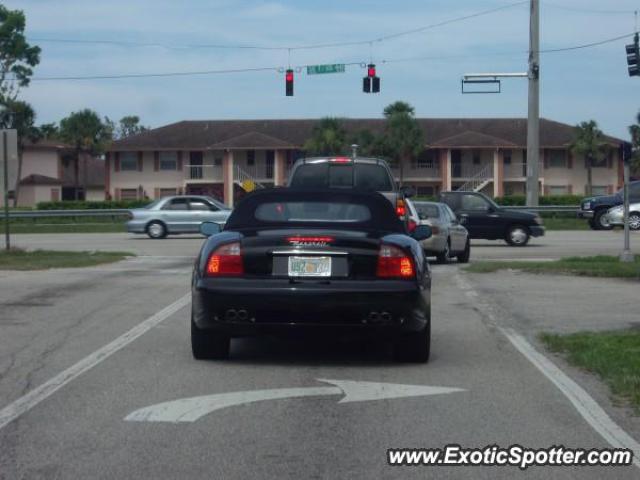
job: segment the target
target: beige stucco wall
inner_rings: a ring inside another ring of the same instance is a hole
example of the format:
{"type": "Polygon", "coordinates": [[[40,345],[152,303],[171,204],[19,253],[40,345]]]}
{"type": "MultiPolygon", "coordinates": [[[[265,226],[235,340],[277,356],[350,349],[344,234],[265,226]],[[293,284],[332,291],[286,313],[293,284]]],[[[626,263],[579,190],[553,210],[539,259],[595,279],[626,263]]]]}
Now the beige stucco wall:
{"type": "Polygon", "coordinates": [[[59,179],[58,162],[58,152],[55,150],[44,150],[26,149],[23,154],[23,162],[22,164],[21,179],[33,174],[37,174],[59,179]]]}
{"type": "Polygon", "coordinates": [[[25,207],[35,207],[40,202],[48,202],[52,200],[52,190],[57,189],[59,193],[59,199],[61,196],[61,186],[55,185],[21,185],[19,192],[18,206],[25,207]]]}
{"type": "MultiPolygon", "coordinates": [[[[143,152],[143,171],[115,171],[114,161],[110,161],[110,184],[109,191],[113,198],[115,198],[115,189],[129,189],[133,188],[138,189],[141,185],[144,192],[150,198],[154,198],[154,193],[156,188],[179,188],[183,187],[184,176],[182,171],[154,171],[154,152],[143,152]]],[[[188,163],[188,152],[183,152],[183,166],[188,163]]]]}

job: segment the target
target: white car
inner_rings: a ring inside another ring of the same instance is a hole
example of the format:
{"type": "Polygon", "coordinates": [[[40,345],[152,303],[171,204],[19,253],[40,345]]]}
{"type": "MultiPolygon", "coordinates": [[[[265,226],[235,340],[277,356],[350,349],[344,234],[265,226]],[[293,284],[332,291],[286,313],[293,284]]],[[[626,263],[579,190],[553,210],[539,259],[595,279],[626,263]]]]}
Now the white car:
{"type": "MultiPolygon", "coordinates": [[[[623,204],[615,207],[610,208],[607,213],[607,218],[610,224],[614,226],[624,226],[624,209],[623,204]]],[[[629,228],[632,230],[640,230],[640,203],[634,203],[629,205],[629,228]]]]}

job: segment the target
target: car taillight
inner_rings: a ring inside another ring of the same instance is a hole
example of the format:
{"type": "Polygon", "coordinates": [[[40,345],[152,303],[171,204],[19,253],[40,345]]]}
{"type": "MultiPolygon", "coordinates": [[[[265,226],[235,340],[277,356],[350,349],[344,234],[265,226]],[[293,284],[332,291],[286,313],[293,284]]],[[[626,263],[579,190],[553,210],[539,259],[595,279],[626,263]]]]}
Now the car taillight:
{"type": "Polygon", "coordinates": [[[377,277],[382,278],[399,278],[410,279],[415,277],[415,271],[412,259],[400,248],[390,245],[383,244],[380,248],[377,266],[377,277]]]}
{"type": "Polygon", "coordinates": [[[409,219],[407,227],[409,233],[413,233],[417,227],[417,222],[411,219],[409,219]]]}
{"type": "Polygon", "coordinates": [[[396,212],[399,217],[404,217],[406,213],[406,207],[405,203],[403,199],[397,199],[396,204],[396,212]]]}
{"type": "Polygon", "coordinates": [[[206,268],[206,276],[235,276],[242,275],[244,271],[240,245],[239,241],[218,247],[209,257],[206,268]]]}

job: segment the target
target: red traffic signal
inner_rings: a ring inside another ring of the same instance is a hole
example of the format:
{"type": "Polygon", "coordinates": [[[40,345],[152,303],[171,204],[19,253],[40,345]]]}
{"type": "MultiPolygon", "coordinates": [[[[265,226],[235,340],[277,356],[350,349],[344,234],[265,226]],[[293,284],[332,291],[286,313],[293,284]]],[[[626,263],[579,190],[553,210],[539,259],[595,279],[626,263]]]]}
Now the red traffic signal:
{"type": "Polygon", "coordinates": [[[368,93],[378,93],[380,90],[380,78],[376,76],[376,68],[374,64],[369,64],[367,67],[367,77],[363,77],[363,92],[368,93]]]}
{"type": "Polygon", "coordinates": [[[294,88],[294,73],[292,69],[287,69],[285,75],[285,92],[286,96],[293,96],[294,88]]]}

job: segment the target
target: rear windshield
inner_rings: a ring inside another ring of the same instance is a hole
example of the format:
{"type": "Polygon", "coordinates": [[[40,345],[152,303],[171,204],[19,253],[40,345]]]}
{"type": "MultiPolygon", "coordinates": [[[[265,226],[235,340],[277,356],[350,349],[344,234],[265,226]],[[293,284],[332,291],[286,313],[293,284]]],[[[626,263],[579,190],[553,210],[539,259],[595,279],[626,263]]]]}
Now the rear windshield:
{"type": "Polygon", "coordinates": [[[392,191],[393,187],[388,173],[384,166],[375,164],[351,164],[347,165],[341,164],[317,163],[301,164],[295,171],[290,186],[300,188],[356,188],[377,191],[392,191]]]}
{"type": "Polygon", "coordinates": [[[420,203],[414,203],[417,210],[420,215],[429,218],[439,218],[440,214],[439,209],[436,205],[432,204],[420,203]]]}
{"type": "Polygon", "coordinates": [[[371,217],[371,213],[368,207],[364,205],[334,202],[312,201],[305,201],[303,202],[280,202],[266,203],[259,206],[255,211],[255,216],[257,220],[265,222],[313,222],[350,223],[367,222],[371,217]]]}

